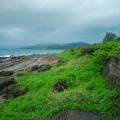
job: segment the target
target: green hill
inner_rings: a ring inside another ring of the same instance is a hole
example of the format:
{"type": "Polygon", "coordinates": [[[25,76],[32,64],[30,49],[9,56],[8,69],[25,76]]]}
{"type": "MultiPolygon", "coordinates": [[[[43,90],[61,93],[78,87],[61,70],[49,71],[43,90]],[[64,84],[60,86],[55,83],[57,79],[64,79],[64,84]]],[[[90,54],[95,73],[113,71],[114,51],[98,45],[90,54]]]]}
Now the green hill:
{"type": "Polygon", "coordinates": [[[116,90],[109,85],[106,77],[102,76],[103,62],[111,57],[115,57],[120,56],[120,41],[116,42],[108,42],[97,44],[91,45],[84,48],[80,48],[70,49],[56,55],[59,57],[61,57],[67,60],[66,62],[58,66],[54,66],[51,70],[44,72],[28,74],[30,73],[24,73],[24,75],[16,78],[20,88],[28,88],[28,92],[23,96],[8,100],[5,104],[1,106],[0,110],[0,120],[30,120],[34,118],[41,117],[46,118],[55,114],[59,112],[64,111],[68,109],[81,109],[87,111],[91,111],[99,113],[101,115],[106,117],[111,120],[117,120],[119,119],[117,115],[118,113],[118,100],[116,99],[118,94],[116,90]],[[68,89],[66,89],[62,92],[58,93],[52,91],[53,85],[60,80],[66,82],[68,86],[68,89]]]}
{"type": "Polygon", "coordinates": [[[22,47],[25,49],[68,49],[78,47],[84,47],[90,45],[88,43],[82,42],[75,42],[71,43],[59,44],[37,44],[37,45],[22,47]]]}

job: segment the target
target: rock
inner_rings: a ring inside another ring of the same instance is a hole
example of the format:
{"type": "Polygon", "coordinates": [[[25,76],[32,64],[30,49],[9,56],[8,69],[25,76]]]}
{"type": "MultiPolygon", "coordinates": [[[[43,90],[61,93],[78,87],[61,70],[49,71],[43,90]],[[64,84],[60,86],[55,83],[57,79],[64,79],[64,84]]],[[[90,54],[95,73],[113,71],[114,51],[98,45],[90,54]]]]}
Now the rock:
{"type": "MultiPolygon", "coordinates": [[[[103,71],[103,75],[104,75],[108,78],[109,82],[110,85],[118,90],[119,96],[118,98],[120,102],[120,57],[116,58],[111,58],[105,62],[105,63],[103,71]]],[[[120,117],[120,105],[119,107],[119,119],[120,117]]]]}
{"type": "Polygon", "coordinates": [[[16,86],[18,85],[13,84],[3,89],[1,94],[2,94],[4,99],[16,98],[16,97],[24,95],[27,91],[27,89],[21,90],[16,86]]]}
{"type": "Polygon", "coordinates": [[[36,65],[32,67],[30,71],[33,72],[31,71],[36,71],[40,68],[38,67],[40,66],[36,65]]]}
{"type": "Polygon", "coordinates": [[[55,83],[53,87],[53,90],[56,91],[60,92],[64,90],[65,89],[67,89],[67,83],[62,81],[59,81],[55,83]]]}
{"type": "Polygon", "coordinates": [[[8,78],[0,77],[0,93],[1,95],[1,91],[5,88],[12,84],[16,83],[14,78],[8,78]]]}
{"type": "Polygon", "coordinates": [[[109,80],[110,85],[116,88],[120,94],[120,58],[112,58],[108,60],[107,60],[105,64],[105,66],[103,70],[103,75],[107,76],[109,80]]]}
{"type": "Polygon", "coordinates": [[[52,66],[50,65],[42,65],[38,66],[40,65],[36,65],[32,67],[30,71],[32,72],[33,71],[41,72],[42,71],[50,70],[52,66]]]}
{"type": "Polygon", "coordinates": [[[2,76],[9,76],[13,75],[13,71],[1,71],[0,74],[2,76]]]}
{"type": "Polygon", "coordinates": [[[50,65],[41,65],[37,71],[39,72],[43,71],[50,70],[52,66],[50,65]]]}
{"type": "Polygon", "coordinates": [[[102,117],[99,115],[91,112],[87,112],[79,110],[67,110],[66,112],[60,113],[56,115],[55,115],[49,120],[108,120],[106,118],[102,117]]]}
{"type": "Polygon", "coordinates": [[[15,79],[13,78],[6,78],[0,77],[0,95],[2,95],[4,99],[14,98],[20,96],[24,95],[27,91],[27,89],[20,90],[16,83],[15,79]]]}

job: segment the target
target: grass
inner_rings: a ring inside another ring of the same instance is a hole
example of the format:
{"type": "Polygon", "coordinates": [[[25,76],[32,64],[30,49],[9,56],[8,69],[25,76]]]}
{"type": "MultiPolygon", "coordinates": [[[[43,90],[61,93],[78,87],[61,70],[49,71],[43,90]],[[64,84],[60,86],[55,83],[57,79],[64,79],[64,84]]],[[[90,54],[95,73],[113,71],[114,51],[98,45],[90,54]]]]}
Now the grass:
{"type": "Polygon", "coordinates": [[[48,117],[60,112],[64,111],[68,109],[81,109],[87,111],[91,111],[96,112],[101,115],[106,117],[111,120],[118,120],[118,103],[117,96],[118,94],[116,90],[109,86],[108,81],[101,73],[103,66],[103,62],[107,59],[111,57],[118,57],[120,54],[120,42],[106,42],[108,43],[103,43],[95,45],[92,45],[88,47],[84,48],[77,48],[70,50],[65,51],[59,54],[56,55],[63,58],[64,58],[68,60],[68,62],[57,67],[54,67],[50,70],[45,72],[35,73],[29,74],[31,73],[26,73],[18,74],[16,79],[21,89],[24,88],[28,88],[28,92],[23,96],[13,99],[8,100],[5,105],[1,105],[0,118],[2,120],[30,120],[34,118],[41,117],[45,119],[48,117]],[[60,93],[56,92],[53,92],[52,88],[53,86],[58,80],[66,81],[69,87],[69,88],[60,93]]]}

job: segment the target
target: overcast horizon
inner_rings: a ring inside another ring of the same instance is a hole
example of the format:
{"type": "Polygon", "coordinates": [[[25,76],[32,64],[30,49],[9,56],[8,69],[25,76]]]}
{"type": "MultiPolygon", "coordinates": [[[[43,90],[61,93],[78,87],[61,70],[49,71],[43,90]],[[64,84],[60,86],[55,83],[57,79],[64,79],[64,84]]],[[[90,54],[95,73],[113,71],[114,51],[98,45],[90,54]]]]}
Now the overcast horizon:
{"type": "Polygon", "coordinates": [[[113,32],[117,35],[120,36],[120,1],[118,0],[98,0],[100,1],[92,0],[19,0],[0,0],[0,47],[19,47],[23,46],[40,44],[57,43],[66,43],[77,42],[96,43],[101,42],[107,31],[108,32],[113,32]]]}

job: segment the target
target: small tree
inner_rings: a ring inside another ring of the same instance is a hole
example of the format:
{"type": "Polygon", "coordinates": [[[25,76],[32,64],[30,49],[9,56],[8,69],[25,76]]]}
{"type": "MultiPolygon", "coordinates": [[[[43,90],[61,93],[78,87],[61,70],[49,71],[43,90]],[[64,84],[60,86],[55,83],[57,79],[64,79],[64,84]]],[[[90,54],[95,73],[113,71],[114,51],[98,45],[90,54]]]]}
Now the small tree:
{"type": "Polygon", "coordinates": [[[104,36],[103,42],[113,41],[116,40],[117,37],[115,33],[109,32],[107,32],[105,38],[104,36]]]}

